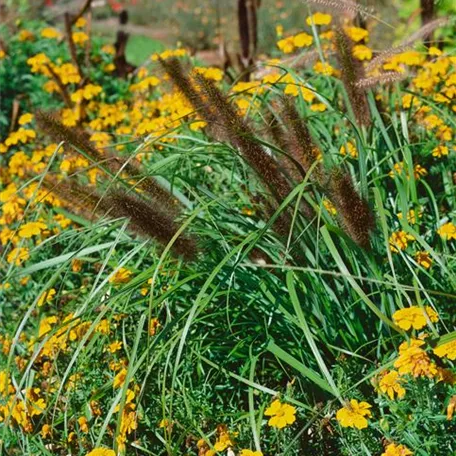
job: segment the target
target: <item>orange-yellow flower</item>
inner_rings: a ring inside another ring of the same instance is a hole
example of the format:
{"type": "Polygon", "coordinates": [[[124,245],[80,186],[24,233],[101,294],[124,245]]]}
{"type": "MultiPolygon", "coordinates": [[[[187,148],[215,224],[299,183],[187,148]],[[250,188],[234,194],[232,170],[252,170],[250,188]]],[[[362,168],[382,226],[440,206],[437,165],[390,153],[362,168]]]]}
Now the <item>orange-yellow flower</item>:
{"type": "Polygon", "coordinates": [[[399,356],[394,365],[401,375],[409,374],[415,377],[424,376],[432,378],[438,374],[438,370],[434,363],[430,359],[426,352],[422,347],[425,343],[423,340],[413,339],[411,341],[402,343],[399,348],[399,356]]]}
{"type": "Polygon", "coordinates": [[[318,12],[306,18],[306,21],[307,25],[311,26],[313,24],[312,23],[316,25],[328,25],[330,24],[332,20],[332,16],[328,14],[318,12]]]}
{"type": "Polygon", "coordinates": [[[447,408],[447,420],[450,421],[453,419],[454,412],[456,408],[456,396],[452,396],[449,401],[447,408]]]}
{"type": "Polygon", "coordinates": [[[85,456],[116,456],[116,455],[115,451],[110,449],[104,448],[96,448],[91,451],[92,452],[87,453],[87,455],[85,456]]]}
{"type": "Polygon", "coordinates": [[[394,400],[396,394],[398,399],[404,397],[406,391],[401,384],[403,380],[397,371],[392,370],[381,377],[379,384],[379,388],[381,392],[388,395],[391,400],[394,400]]]}
{"type": "Polygon", "coordinates": [[[368,424],[367,418],[371,417],[371,413],[370,409],[372,406],[366,402],[359,402],[355,399],[353,399],[343,407],[337,411],[336,418],[338,420],[342,427],[351,427],[359,429],[367,428],[368,424]]]}
{"type": "Polygon", "coordinates": [[[455,360],[456,358],[456,340],[453,340],[453,341],[440,345],[433,350],[436,355],[441,358],[446,357],[451,360],[455,360]]]}
{"type": "Polygon", "coordinates": [[[18,233],[19,237],[24,238],[30,238],[35,235],[40,235],[42,231],[44,231],[47,227],[48,226],[44,223],[39,221],[37,222],[29,222],[22,225],[18,233]]]}
{"type": "Polygon", "coordinates": [[[385,452],[380,456],[412,456],[413,454],[408,448],[403,445],[397,445],[393,443],[392,443],[387,446],[385,452]]]}
{"type": "Polygon", "coordinates": [[[30,258],[29,250],[26,248],[15,248],[8,254],[7,259],[8,263],[12,264],[12,263],[18,266],[30,258]]]}
{"type": "Polygon", "coordinates": [[[431,322],[438,322],[439,319],[437,313],[429,306],[427,306],[423,309],[417,306],[412,306],[407,308],[401,309],[397,311],[393,314],[393,320],[401,329],[408,330],[412,328],[418,330],[426,326],[427,322],[426,315],[431,322]]]}
{"type": "Polygon", "coordinates": [[[448,240],[456,239],[456,225],[450,222],[448,222],[440,227],[437,231],[441,238],[448,240]]]}
{"type": "Polygon", "coordinates": [[[274,400],[269,407],[265,410],[265,416],[269,416],[271,417],[268,422],[269,426],[274,427],[281,429],[285,427],[294,423],[296,419],[296,408],[291,405],[282,403],[278,400],[274,400]]]}
{"type": "Polygon", "coordinates": [[[53,298],[56,294],[56,290],[53,288],[50,289],[42,293],[39,298],[37,303],[38,307],[40,307],[47,303],[51,302],[53,298]]]}
{"type": "Polygon", "coordinates": [[[432,260],[428,252],[422,251],[415,253],[415,259],[418,264],[426,269],[429,269],[432,265],[432,260]]]}
{"type": "Polygon", "coordinates": [[[396,253],[407,248],[409,241],[413,241],[416,239],[411,235],[402,230],[393,232],[389,239],[389,243],[391,251],[396,253]]]}

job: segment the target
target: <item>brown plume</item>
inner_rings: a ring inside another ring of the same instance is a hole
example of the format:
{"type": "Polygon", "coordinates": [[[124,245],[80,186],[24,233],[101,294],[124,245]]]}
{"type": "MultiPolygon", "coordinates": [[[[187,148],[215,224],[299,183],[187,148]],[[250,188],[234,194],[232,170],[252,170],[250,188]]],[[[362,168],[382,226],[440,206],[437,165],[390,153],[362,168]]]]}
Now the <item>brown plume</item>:
{"type": "Polygon", "coordinates": [[[357,86],[357,82],[365,77],[364,70],[361,62],[353,57],[353,45],[341,27],[337,27],[335,31],[336,51],[336,56],[340,66],[343,81],[353,112],[358,123],[366,126],[371,123],[371,118],[369,106],[365,91],[357,86]]]}
{"type": "Polygon", "coordinates": [[[342,223],[349,236],[359,245],[366,249],[370,249],[370,241],[369,236],[375,225],[374,218],[367,202],[359,195],[354,186],[350,175],[340,170],[335,170],[332,174],[330,182],[328,183],[329,189],[329,195],[337,210],[342,223]]]}
{"type": "Polygon", "coordinates": [[[36,114],[37,123],[39,128],[56,142],[66,142],[78,151],[83,153],[87,156],[96,164],[105,169],[114,175],[122,171],[127,174],[129,178],[136,179],[140,178],[136,187],[146,192],[153,198],[169,207],[177,210],[176,201],[172,194],[165,190],[152,177],[148,176],[143,177],[141,171],[139,161],[132,159],[128,160],[119,156],[106,153],[102,153],[90,142],[88,134],[84,131],[80,129],[69,128],[61,123],[54,115],[38,111],[36,114]]]}

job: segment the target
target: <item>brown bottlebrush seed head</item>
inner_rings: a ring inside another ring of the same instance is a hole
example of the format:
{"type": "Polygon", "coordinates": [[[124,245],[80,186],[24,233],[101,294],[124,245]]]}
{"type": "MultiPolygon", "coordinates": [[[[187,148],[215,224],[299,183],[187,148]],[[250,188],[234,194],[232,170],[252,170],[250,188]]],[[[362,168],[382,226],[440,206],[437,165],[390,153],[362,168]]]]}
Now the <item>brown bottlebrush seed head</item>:
{"type": "Polygon", "coordinates": [[[376,76],[367,77],[359,80],[356,84],[357,87],[361,89],[367,89],[375,87],[381,85],[391,84],[395,82],[401,81],[407,78],[409,74],[405,73],[393,72],[385,72],[387,73],[380,74],[376,76]]]}
{"type": "Polygon", "coordinates": [[[93,162],[103,167],[113,174],[124,173],[129,177],[135,179],[140,178],[137,188],[147,193],[159,202],[177,210],[176,202],[172,194],[159,185],[157,181],[149,176],[143,176],[139,162],[133,159],[128,160],[122,157],[100,152],[92,145],[86,132],[80,129],[75,129],[67,127],[60,122],[54,115],[38,111],[36,115],[38,127],[55,141],[60,142],[64,141],[78,150],[90,157],[93,162]]]}
{"type": "MultiPolygon", "coordinates": [[[[110,192],[106,198],[106,202],[109,206],[109,215],[112,217],[124,217],[129,219],[129,228],[138,234],[155,240],[165,246],[169,243],[178,230],[173,218],[173,214],[166,211],[166,209],[153,203],[147,202],[135,195],[118,190],[110,192]]],[[[192,259],[196,253],[196,243],[194,239],[181,235],[174,243],[172,247],[174,252],[188,260],[192,259]]]]}
{"type": "Polygon", "coordinates": [[[94,162],[101,162],[105,159],[101,154],[90,142],[87,133],[79,129],[71,128],[64,125],[55,115],[41,111],[36,111],[36,117],[38,128],[41,130],[56,142],[66,142],[73,147],[91,157],[94,162]]]}
{"type": "MultiPolygon", "coordinates": [[[[294,167],[293,178],[300,182],[304,178],[306,174],[317,159],[318,151],[314,144],[305,120],[301,118],[292,99],[288,97],[283,97],[281,101],[281,114],[284,124],[287,128],[288,145],[287,149],[294,162],[291,166],[294,167]]],[[[321,165],[317,164],[313,172],[313,180],[320,182],[323,178],[323,171],[321,165]]]]}
{"type": "Polygon", "coordinates": [[[329,197],[334,204],[337,210],[342,223],[347,233],[357,244],[366,249],[370,249],[370,241],[369,236],[375,225],[375,220],[367,202],[358,193],[354,186],[350,175],[339,170],[335,170],[332,174],[329,184],[329,197]]]}
{"type": "Polygon", "coordinates": [[[104,198],[93,188],[80,185],[73,180],[60,180],[48,174],[44,178],[43,185],[50,193],[55,194],[58,198],[62,200],[66,207],[73,213],[80,215],[88,220],[92,220],[97,216],[102,216],[110,209],[104,198]]]}
{"type": "Polygon", "coordinates": [[[214,83],[200,75],[196,75],[195,79],[200,91],[204,94],[212,108],[217,114],[218,121],[221,128],[225,131],[225,135],[246,161],[256,172],[264,184],[276,198],[279,203],[284,200],[291,190],[291,188],[287,180],[280,170],[277,162],[255,139],[255,135],[253,131],[244,119],[239,115],[223,93],[216,87],[214,83]]]}
{"type": "Polygon", "coordinates": [[[206,121],[211,122],[216,120],[210,108],[199,92],[196,89],[192,81],[187,74],[178,58],[172,57],[174,58],[165,59],[159,58],[159,62],[161,66],[182,94],[191,104],[201,117],[202,116],[206,121]]]}
{"type": "Polygon", "coordinates": [[[407,38],[400,44],[403,46],[409,46],[413,44],[417,41],[422,39],[425,40],[438,28],[446,26],[450,21],[450,19],[446,17],[440,17],[442,18],[435,19],[425,23],[423,26],[407,38]]]}
{"type": "Polygon", "coordinates": [[[335,31],[336,55],[341,70],[342,78],[352,109],[358,123],[367,126],[371,123],[371,118],[369,106],[365,91],[356,85],[359,80],[365,78],[362,62],[354,58],[353,53],[353,46],[350,40],[341,27],[337,27],[335,31]]]}

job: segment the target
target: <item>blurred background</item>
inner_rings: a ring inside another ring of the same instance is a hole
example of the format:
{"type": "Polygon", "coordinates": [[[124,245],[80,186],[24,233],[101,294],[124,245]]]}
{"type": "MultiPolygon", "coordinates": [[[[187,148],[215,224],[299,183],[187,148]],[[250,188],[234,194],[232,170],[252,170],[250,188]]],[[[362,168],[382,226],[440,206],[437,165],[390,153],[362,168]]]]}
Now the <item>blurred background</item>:
{"type": "MultiPolygon", "coordinates": [[[[113,40],[118,27],[118,14],[125,9],[129,12],[129,22],[125,27],[131,36],[127,51],[128,58],[135,64],[140,64],[152,53],[166,46],[174,46],[179,43],[192,51],[202,53],[210,63],[211,57],[210,53],[224,46],[231,52],[237,52],[238,48],[237,12],[238,0],[94,0],[92,4],[93,8],[93,31],[113,40]]],[[[284,35],[295,33],[303,28],[303,18],[309,14],[310,9],[325,11],[324,1],[311,7],[303,0],[256,0],[261,5],[258,9],[258,51],[261,53],[274,48],[277,40],[277,31],[283,29],[284,35]]],[[[384,21],[368,20],[373,43],[377,35],[381,37],[382,46],[387,47],[410,31],[420,26],[420,0],[359,0],[362,4],[373,9],[375,15],[384,21]]],[[[61,23],[60,16],[66,11],[79,9],[84,0],[2,0],[9,10],[16,9],[18,13],[61,23]]],[[[456,13],[456,0],[435,0],[434,4],[440,15],[456,13]]]]}

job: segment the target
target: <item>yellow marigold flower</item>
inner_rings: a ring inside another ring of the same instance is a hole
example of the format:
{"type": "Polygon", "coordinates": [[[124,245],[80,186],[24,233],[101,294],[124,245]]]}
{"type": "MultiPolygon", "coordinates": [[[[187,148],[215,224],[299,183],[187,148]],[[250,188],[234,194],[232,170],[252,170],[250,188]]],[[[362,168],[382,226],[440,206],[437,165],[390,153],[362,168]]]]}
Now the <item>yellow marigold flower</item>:
{"type": "Polygon", "coordinates": [[[54,71],[59,75],[61,80],[64,85],[71,84],[69,83],[77,84],[80,82],[81,78],[76,67],[71,63],[66,63],[58,67],[54,67],[54,71]]]}
{"type": "Polygon", "coordinates": [[[425,117],[422,122],[425,127],[427,130],[431,130],[435,128],[443,125],[443,121],[436,115],[434,114],[430,114],[425,117]]]}
{"type": "Polygon", "coordinates": [[[307,25],[311,26],[313,24],[312,23],[316,25],[328,25],[330,24],[332,20],[332,16],[328,14],[318,12],[314,14],[308,17],[307,17],[306,21],[307,25]]]}
{"type": "Polygon", "coordinates": [[[43,53],[40,53],[36,55],[31,57],[27,60],[27,64],[32,67],[31,68],[31,72],[33,73],[42,72],[42,71],[46,64],[49,64],[50,62],[49,58],[43,53]]]}
{"type": "Polygon", "coordinates": [[[113,45],[107,44],[108,45],[104,45],[101,49],[102,52],[113,55],[115,54],[115,47],[113,45]]]}
{"type": "Polygon", "coordinates": [[[23,42],[26,41],[33,41],[35,38],[34,34],[31,32],[27,30],[21,30],[19,34],[19,41],[23,42]]]}
{"type": "Polygon", "coordinates": [[[122,346],[122,342],[120,341],[115,341],[108,345],[108,351],[111,353],[115,353],[120,350],[122,346]]]}
{"type": "Polygon", "coordinates": [[[95,448],[90,452],[85,455],[88,456],[116,456],[116,455],[115,451],[110,449],[104,448],[95,448]]]}
{"type": "Polygon", "coordinates": [[[431,322],[438,322],[439,318],[437,314],[430,306],[426,306],[425,309],[416,306],[412,306],[407,308],[401,309],[397,311],[393,315],[393,319],[396,324],[401,328],[407,331],[412,328],[417,330],[421,329],[427,325],[426,315],[431,322]]]}
{"type": "Polygon", "coordinates": [[[373,54],[372,50],[368,47],[364,45],[355,45],[353,49],[353,56],[357,59],[362,61],[365,60],[371,60],[373,55],[373,54]]]}
{"type": "Polygon", "coordinates": [[[303,32],[298,34],[293,37],[293,45],[298,48],[307,47],[311,45],[313,41],[313,37],[312,36],[308,34],[303,32]]]}
{"type": "Polygon", "coordinates": [[[95,142],[96,146],[99,148],[103,148],[109,145],[109,142],[111,138],[109,134],[104,132],[96,132],[91,135],[89,139],[91,140],[89,141],[95,142]]]}
{"type": "Polygon", "coordinates": [[[22,225],[18,233],[19,237],[24,238],[30,238],[35,235],[40,235],[42,231],[44,231],[47,227],[48,226],[44,223],[39,221],[37,222],[29,222],[22,225]]]}
{"type": "Polygon", "coordinates": [[[42,293],[39,298],[37,303],[38,307],[40,307],[44,305],[46,303],[50,303],[56,294],[56,290],[53,288],[50,289],[42,293]]]}
{"type": "Polygon", "coordinates": [[[444,141],[451,141],[453,137],[453,132],[451,128],[446,125],[442,125],[438,127],[436,134],[436,136],[439,140],[444,141]]]}
{"type": "Polygon", "coordinates": [[[90,100],[98,95],[102,92],[102,87],[98,85],[91,84],[87,84],[87,85],[73,93],[71,96],[71,100],[76,103],[81,103],[83,99],[88,100],[90,100]]]}
{"type": "Polygon", "coordinates": [[[417,98],[417,97],[411,94],[407,94],[402,97],[402,104],[403,108],[408,109],[413,106],[418,106],[420,105],[420,101],[417,98]]]}
{"type": "Polygon", "coordinates": [[[72,127],[77,125],[77,123],[80,119],[79,111],[67,108],[62,110],[62,122],[65,126],[72,127]]]}
{"type": "Polygon", "coordinates": [[[281,38],[283,35],[284,28],[283,25],[279,24],[275,26],[276,34],[277,38],[281,38]]]}
{"type": "Polygon", "coordinates": [[[16,131],[11,133],[5,141],[5,145],[8,146],[15,145],[19,143],[19,142],[25,144],[30,140],[28,139],[33,139],[36,137],[36,133],[34,130],[28,129],[21,127],[16,131]]]}
{"type": "Polygon", "coordinates": [[[432,363],[428,355],[422,347],[425,343],[423,340],[413,339],[411,341],[402,343],[399,348],[399,356],[394,365],[401,375],[409,374],[415,377],[426,376],[431,378],[437,375],[438,371],[434,363],[432,363]]]}
{"type": "Polygon", "coordinates": [[[177,49],[173,50],[169,49],[164,51],[159,54],[157,53],[152,55],[151,58],[152,61],[156,61],[160,58],[164,60],[165,60],[171,57],[182,57],[187,55],[187,51],[184,49],[177,49]]]}
{"type": "Polygon", "coordinates": [[[87,23],[86,19],[83,17],[79,17],[75,24],[76,29],[77,28],[84,28],[87,23]]]}
{"type": "Polygon", "coordinates": [[[396,394],[398,399],[404,397],[406,390],[402,387],[401,383],[403,380],[397,371],[391,369],[391,371],[382,376],[379,383],[379,388],[381,392],[388,395],[391,400],[394,400],[396,394]]]}
{"type": "Polygon", "coordinates": [[[15,248],[8,254],[7,259],[8,263],[17,265],[18,266],[30,258],[29,250],[26,248],[15,248]]]}
{"type": "Polygon", "coordinates": [[[344,29],[346,30],[345,31],[349,37],[351,39],[356,42],[357,42],[364,40],[368,41],[367,40],[369,36],[369,34],[367,30],[357,27],[348,27],[344,29]]]}
{"type": "Polygon", "coordinates": [[[57,317],[56,316],[52,316],[50,317],[46,317],[41,320],[38,333],[39,337],[41,337],[50,331],[51,331],[53,325],[55,325],[58,321],[57,317]]]}
{"type": "Polygon", "coordinates": [[[165,418],[161,420],[159,424],[159,428],[167,428],[171,425],[171,421],[165,418]]]}
{"type": "Polygon", "coordinates": [[[391,251],[396,253],[400,250],[404,250],[407,248],[409,240],[410,241],[414,241],[415,239],[412,235],[408,234],[404,231],[400,230],[402,231],[393,232],[389,239],[389,243],[391,251]]]}
{"type": "Polygon", "coordinates": [[[446,357],[451,360],[455,360],[456,358],[456,340],[440,345],[433,350],[436,355],[441,358],[446,357]]]}
{"type": "Polygon", "coordinates": [[[294,423],[296,419],[296,408],[289,404],[283,404],[278,400],[274,400],[271,404],[265,411],[265,416],[269,416],[271,417],[268,422],[269,426],[274,427],[281,429],[285,427],[294,423]]]}
{"type": "Polygon", "coordinates": [[[448,222],[440,227],[437,231],[440,237],[444,239],[445,240],[449,240],[456,239],[456,226],[452,222],[448,222]]]}
{"type": "Polygon", "coordinates": [[[73,32],[72,37],[75,44],[81,45],[85,43],[89,39],[88,35],[84,32],[73,32]]]}
{"type": "Polygon", "coordinates": [[[447,420],[450,421],[453,419],[453,415],[456,408],[456,396],[452,396],[449,401],[447,408],[447,420]]]}
{"type": "Polygon", "coordinates": [[[310,110],[314,112],[324,112],[327,108],[327,106],[323,103],[315,103],[310,106],[310,110]]]}
{"type": "Polygon", "coordinates": [[[410,66],[417,66],[422,65],[422,64],[426,59],[426,55],[417,51],[406,51],[396,56],[399,62],[410,66]]]}
{"type": "Polygon", "coordinates": [[[323,205],[328,212],[332,215],[336,215],[337,214],[337,210],[336,208],[331,201],[327,199],[323,199],[323,205]]]}
{"type": "Polygon", "coordinates": [[[413,454],[408,448],[403,445],[397,445],[393,443],[391,443],[386,447],[386,451],[380,456],[412,456],[413,454]]]}
{"type": "Polygon", "coordinates": [[[149,334],[150,336],[154,336],[160,326],[160,323],[158,319],[156,318],[152,318],[149,323],[149,334]]]}
{"type": "Polygon", "coordinates": [[[51,80],[50,80],[45,83],[42,85],[43,90],[49,93],[53,93],[58,91],[59,90],[58,86],[55,81],[51,80]]]}
{"type": "Polygon", "coordinates": [[[22,115],[21,115],[18,121],[19,125],[25,125],[29,123],[33,120],[34,116],[34,115],[30,113],[26,113],[22,115]]]}
{"type": "Polygon", "coordinates": [[[47,439],[47,438],[51,437],[52,433],[52,429],[50,425],[48,424],[44,424],[42,427],[41,431],[41,435],[43,439],[47,439]]]}
{"type": "Polygon", "coordinates": [[[334,69],[330,64],[319,61],[315,64],[313,68],[315,72],[325,75],[330,76],[334,74],[334,69]]]}
{"type": "Polygon", "coordinates": [[[341,155],[347,155],[347,153],[353,158],[357,158],[358,156],[358,152],[355,145],[351,142],[347,142],[347,144],[340,147],[339,151],[341,155]]]}
{"type": "MultiPolygon", "coordinates": [[[[393,169],[394,170],[390,171],[389,176],[393,178],[397,175],[402,175],[400,174],[405,173],[406,177],[409,178],[409,174],[404,171],[404,162],[394,163],[393,169]]],[[[414,176],[416,180],[420,180],[421,176],[427,175],[427,170],[423,167],[421,165],[417,164],[414,168],[414,176]]]]}
{"type": "Polygon", "coordinates": [[[44,28],[41,32],[41,37],[49,39],[57,39],[61,37],[61,33],[56,29],[55,28],[47,27],[48,28],[44,28]]]}
{"type": "Polygon", "coordinates": [[[105,65],[103,69],[104,72],[109,73],[114,71],[116,67],[115,66],[113,63],[108,63],[110,64],[105,65]]]}
{"type": "Polygon", "coordinates": [[[72,222],[71,219],[70,219],[66,217],[62,214],[58,214],[54,216],[54,221],[56,222],[64,229],[71,225],[72,222]]]}
{"type": "Polygon", "coordinates": [[[415,179],[419,180],[421,176],[424,176],[428,174],[427,170],[425,168],[418,164],[416,164],[414,170],[414,175],[415,179]]]}
{"type": "Polygon", "coordinates": [[[109,335],[110,333],[110,324],[109,320],[105,319],[104,319],[100,321],[96,327],[95,331],[102,334],[109,335]]]}
{"type": "Polygon", "coordinates": [[[319,35],[321,40],[333,40],[334,36],[334,31],[330,30],[323,33],[319,33],[321,34],[319,35]]]}
{"type": "Polygon", "coordinates": [[[260,451],[253,451],[249,449],[245,449],[241,450],[240,456],[263,456],[263,453],[260,451]]]}
{"type": "Polygon", "coordinates": [[[4,59],[6,56],[6,54],[4,50],[2,49],[0,49],[0,60],[4,59]]]}
{"type": "Polygon", "coordinates": [[[429,269],[432,265],[432,260],[428,252],[422,251],[415,253],[415,259],[418,264],[426,269],[429,269]]]}
{"type": "Polygon", "coordinates": [[[218,452],[219,452],[223,451],[229,447],[233,447],[234,443],[231,437],[228,432],[221,432],[215,444],[214,445],[214,450],[218,452]]]}
{"type": "Polygon", "coordinates": [[[82,416],[77,419],[81,431],[84,433],[88,433],[89,431],[88,422],[86,417],[84,416],[82,416]]]}
{"type": "Polygon", "coordinates": [[[119,388],[123,386],[125,382],[127,375],[127,370],[126,368],[122,368],[114,378],[113,383],[113,387],[115,388],[119,388]]]}
{"type": "Polygon", "coordinates": [[[130,281],[133,273],[129,270],[123,267],[121,267],[109,280],[110,283],[118,284],[121,283],[126,283],[130,281]]]}
{"type": "Polygon", "coordinates": [[[353,399],[342,408],[337,411],[336,418],[338,420],[342,427],[351,427],[359,429],[367,428],[368,424],[367,418],[371,417],[371,411],[369,410],[372,406],[366,402],[359,402],[355,399],[353,399]]]}
{"type": "Polygon", "coordinates": [[[277,42],[277,45],[280,50],[286,54],[292,53],[295,49],[294,42],[294,37],[293,36],[286,38],[282,39],[277,42]]]}
{"type": "Polygon", "coordinates": [[[257,81],[243,82],[242,81],[237,83],[230,89],[234,93],[238,93],[249,94],[262,93],[265,91],[264,90],[261,86],[261,85],[260,81],[257,81]]]}
{"type": "MultiPolygon", "coordinates": [[[[195,73],[200,74],[206,78],[207,79],[215,81],[221,81],[223,78],[223,71],[217,68],[213,68],[195,67],[194,69],[195,73]]],[[[157,78],[153,77],[153,79],[156,86],[159,81],[157,78]],[[156,84],[155,81],[156,80],[158,81],[156,84]]]]}
{"type": "MultiPolygon", "coordinates": [[[[417,220],[417,216],[415,211],[416,210],[412,209],[408,211],[407,216],[407,221],[411,224],[415,224],[417,220]]],[[[401,220],[402,220],[403,216],[402,212],[399,212],[397,215],[398,219],[401,220]]],[[[423,212],[422,207],[419,211],[418,216],[418,218],[421,218],[423,212]]]]}

